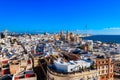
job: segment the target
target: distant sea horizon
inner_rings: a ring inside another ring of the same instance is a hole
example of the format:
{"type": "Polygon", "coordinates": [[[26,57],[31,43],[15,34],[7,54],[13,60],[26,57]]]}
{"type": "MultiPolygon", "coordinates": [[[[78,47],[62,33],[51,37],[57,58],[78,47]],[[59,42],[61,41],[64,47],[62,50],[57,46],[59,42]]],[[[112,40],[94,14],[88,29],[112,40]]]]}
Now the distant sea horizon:
{"type": "Polygon", "coordinates": [[[98,41],[105,42],[118,43],[120,44],[120,35],[90,35],[92,36],[84,37],[83,36],[83,40],[89,40],[98,41]]]}

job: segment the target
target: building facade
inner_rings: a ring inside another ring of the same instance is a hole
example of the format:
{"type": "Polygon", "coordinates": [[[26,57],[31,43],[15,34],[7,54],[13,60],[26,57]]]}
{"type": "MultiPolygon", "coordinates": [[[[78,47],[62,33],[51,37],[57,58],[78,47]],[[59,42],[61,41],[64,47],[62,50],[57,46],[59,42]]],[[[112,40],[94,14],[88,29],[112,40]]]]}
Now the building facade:
{"type": "Polygon", "coordinates": [[[115,77],[119,77],[120,79],[120,61],[114,61],[114,75],[115,77]]]}
{"type": "Polygon", "coordinates": [[[113,71],[114,67],[114,66],[112,62],[111,63],[111,58],[97,58],[96,61],[96,67],[98,71],[100,76],[100,80],[113,80],[114,78],[114,69],[113,71]]]}
{"type": "Polygon", "coordinates": [[[97,70],[94,70],[82,72],[78,72],[74,73],[76,72],[66,74],[58,73],[53,71],[49,69],[48,69],[47,74],[48,76],[47,80],[100,80],[99,75],[97,70]]]}

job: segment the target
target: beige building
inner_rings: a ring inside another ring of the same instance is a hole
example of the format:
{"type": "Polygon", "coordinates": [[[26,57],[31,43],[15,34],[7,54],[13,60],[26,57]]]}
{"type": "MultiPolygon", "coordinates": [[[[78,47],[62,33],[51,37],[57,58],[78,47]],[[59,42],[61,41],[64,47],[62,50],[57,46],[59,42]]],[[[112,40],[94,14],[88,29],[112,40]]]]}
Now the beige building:
{"type": "Polygon", "coordinates": [[[114,54],[110,53],[112,54],[110,55],[112,60],[116,61],[119,60],[120,60],[120,54],[118,53],[112,53],[114,54]]]}
{"type": "Polygon", "coordinates": [[[114,61],[114,75],[115,77],[119,77],[120,79],[120,61],[114,61]]]}
{"type": "Polygon", "coordinates": [[[100,76],[100,80],[114,80],[114,71],[113,73],[114,69],[114,65],[111,60],[111,58],[97,58],[96,61],[96,67],[98,71],[100,76]]]}

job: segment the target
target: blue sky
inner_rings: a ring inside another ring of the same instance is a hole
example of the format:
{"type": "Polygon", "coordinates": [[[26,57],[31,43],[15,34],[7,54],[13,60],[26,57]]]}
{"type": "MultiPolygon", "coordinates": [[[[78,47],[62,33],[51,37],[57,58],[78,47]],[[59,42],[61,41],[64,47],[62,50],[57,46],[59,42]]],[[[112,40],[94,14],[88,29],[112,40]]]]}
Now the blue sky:
{"type": "Polygon", "coordinates": [[[67,30],[81,33],[85,33],[87,32],[93,34],[120,34],[120,0],[0,0],[0,31],[7,29],[10,31],[21,32],[26,32],[24,31],[33,32],[41,32],[45,31],[50,32],[58,32],[62,30],[67,30]],[[85,27],[87,23],[87,29],[86,31],[85,27]]]}

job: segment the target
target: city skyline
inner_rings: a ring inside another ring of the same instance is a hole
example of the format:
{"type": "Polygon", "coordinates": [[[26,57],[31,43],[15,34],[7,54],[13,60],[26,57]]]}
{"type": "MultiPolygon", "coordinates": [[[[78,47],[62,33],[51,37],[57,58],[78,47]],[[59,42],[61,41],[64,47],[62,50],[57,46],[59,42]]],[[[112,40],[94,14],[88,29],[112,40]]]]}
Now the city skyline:
{"type": "Polygon", "coordinates": [[[59,32],[63,30],[66,31],[71,31],[79,33],[101,34],[120,34],[119,29],[120,31],[120,14],[119,16],[120,12],[119,10],[120,6],[119,4],[120,2],[119,0],[102,0],[98,1],[94,0],[89,1],[89,0],[46,0],[42,1],[44,0],[10,0],[12,1],[6,0],[1,0],[0,3],[0,31],[7,30],[15,32],[59,32]],[[87,28],[85,27],[87,24],[87,28]]]}

